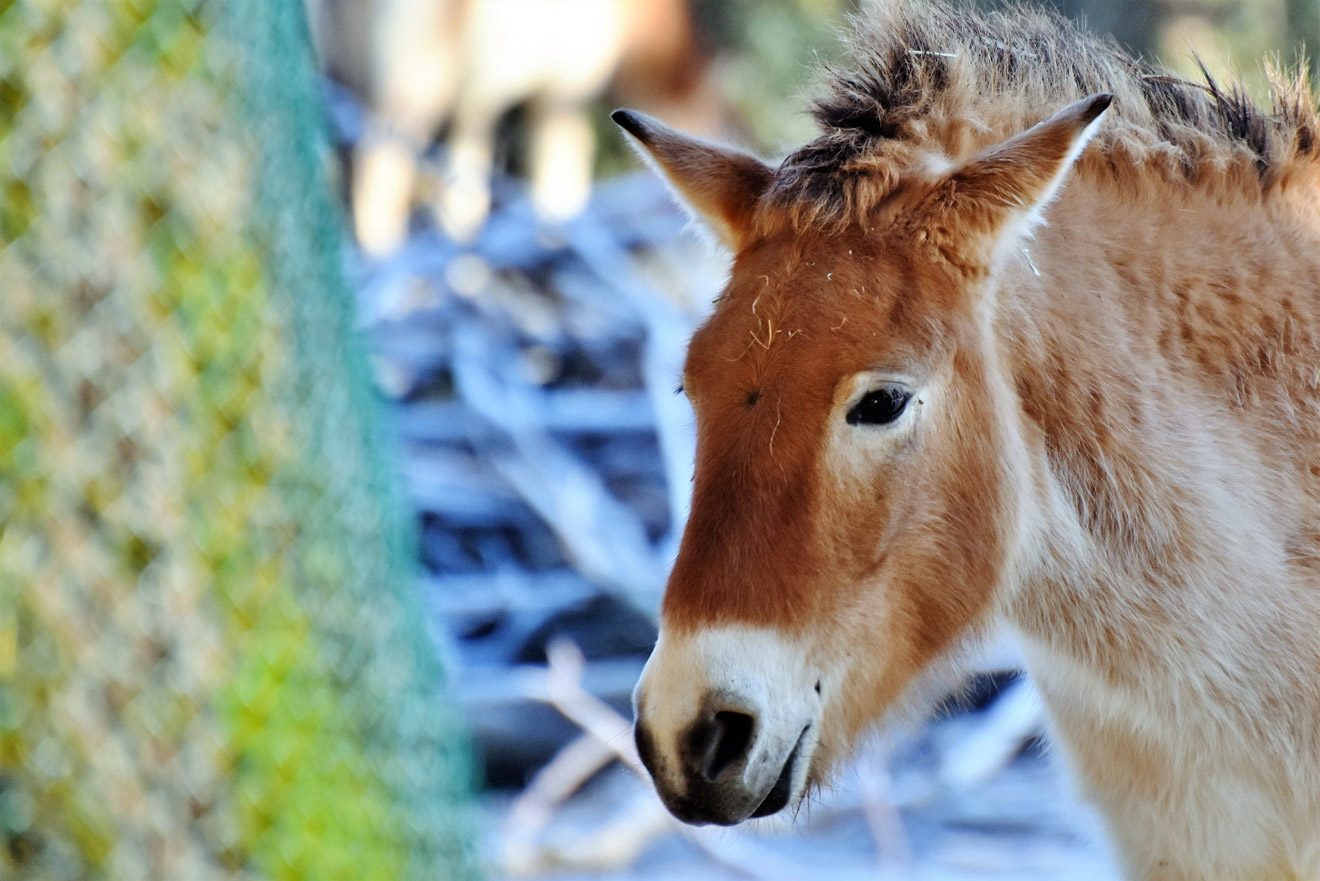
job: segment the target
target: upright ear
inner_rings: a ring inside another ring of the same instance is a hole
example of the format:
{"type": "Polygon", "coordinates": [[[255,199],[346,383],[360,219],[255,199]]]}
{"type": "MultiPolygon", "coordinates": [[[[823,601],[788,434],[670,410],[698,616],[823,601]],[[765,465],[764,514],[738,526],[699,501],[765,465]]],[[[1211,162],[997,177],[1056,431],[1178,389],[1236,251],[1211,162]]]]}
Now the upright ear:
{"type": "Polygon", "coordinates": [[[1070,104],[1045,121],[1003,143],[987,149],[950,173],[938,186],[929,203],[931,210],[925,233],[947,254],[984,264],[1002,247],[1025,239],[1043,220],[1043,212],[1065,179],[1069,170],[1099,126],[1101,116],[1114,100],[1111,94],[1097,94],[1070,104]]]}
{"type": "Polygon", "coordinates": [[[639,150],[663,175],[696,217],[705,222],[725,245],[736,252],[747,243],[752,231],[754,209],[761,196],[767,191],[773,177],[773,170],[760,160],[748,154],[694,138],[672,129],[643,114],[627,110],[616,110],[610,117],[632,137],[639,150]]]}

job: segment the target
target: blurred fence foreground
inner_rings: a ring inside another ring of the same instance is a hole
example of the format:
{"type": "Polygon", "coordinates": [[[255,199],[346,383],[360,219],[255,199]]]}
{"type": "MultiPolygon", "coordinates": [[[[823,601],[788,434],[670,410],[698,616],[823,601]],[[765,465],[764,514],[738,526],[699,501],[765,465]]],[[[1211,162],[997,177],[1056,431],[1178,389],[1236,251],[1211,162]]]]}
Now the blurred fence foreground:
{"type": "Polygon", "coordinates": [[[7,879],[464,878],[471,875],[462,802],[469,767],[439,693],[440,674],[406,583],[407,532],[394,515],[359,354],[347,343],[352,316],[338,276],[338,233],[321,178],[319,107],[299,3],[127,0],[0,0],[0,876],[7,879]]]}

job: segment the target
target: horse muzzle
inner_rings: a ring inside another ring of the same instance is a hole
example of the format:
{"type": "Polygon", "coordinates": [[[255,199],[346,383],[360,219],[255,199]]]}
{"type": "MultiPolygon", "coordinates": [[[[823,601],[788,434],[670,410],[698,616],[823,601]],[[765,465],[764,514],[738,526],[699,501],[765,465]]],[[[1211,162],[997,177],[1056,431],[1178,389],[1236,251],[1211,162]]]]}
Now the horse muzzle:
{"type": "Polygon", "coordinates": [[[811,761],[819,736],[820,698],[815,679],[805,667],[803,656],[771,632],[747,627],[703,631],[679,640],[660,638],[635,693],[637,750],[668,810],[685,823],[733,825],[750,818],[768,816],[799,800],[805,789],[811,761]]]}

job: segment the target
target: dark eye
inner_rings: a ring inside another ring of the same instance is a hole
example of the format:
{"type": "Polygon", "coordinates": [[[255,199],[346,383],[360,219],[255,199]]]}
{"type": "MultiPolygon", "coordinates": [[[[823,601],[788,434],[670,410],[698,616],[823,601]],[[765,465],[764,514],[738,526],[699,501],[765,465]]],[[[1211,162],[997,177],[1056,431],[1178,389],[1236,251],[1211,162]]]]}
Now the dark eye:
{"type": "Polygon", "coordinates": [[[911,397],[911,393],[901,387],[887,386],[869,392],[855,405],[849,411],[846,418],[848,423],[854,425],[883,425],[895,421],[903,412],[911,397]]]}

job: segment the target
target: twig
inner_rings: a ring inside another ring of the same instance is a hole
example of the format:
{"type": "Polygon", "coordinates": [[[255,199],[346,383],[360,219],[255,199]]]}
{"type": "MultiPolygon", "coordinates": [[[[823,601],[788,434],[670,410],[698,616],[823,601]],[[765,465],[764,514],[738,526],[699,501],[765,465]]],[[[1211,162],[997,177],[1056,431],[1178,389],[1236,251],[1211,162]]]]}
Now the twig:
{"type": "Polygon", "coordinates": [[[591,734],[582,734],[566,745],[543,767],[511,805],[504,822],[504,852],[505,866],[511,874],[526,875],[535,874],[539,862],[536,841],[553,816],[555,809],[615,756],[614,751],[591,734]]]}
{"type": "Polygon", "coordinates": [[[895,868],[905,875],[911,864],[912,857],[901,816],[890,796],[891,786],[887,755],[873,755],[871,762],[859,763],[855,768],[859,780],[861,795],[861,806],[868,828],[875,843],[881,866],[895,868]]]}
{"type": "Polygon", "coordinates": [[[585,661],[578,647],[567,639],[558,638],[551,641],[547,647],[546,689],[549,702],[565,716],[612,751],[618,759],[644,779],[649,780],[649,776],[642,765],[631,736],[632,725],[610,707],[583,688],[581,682],[585,661]]]}

